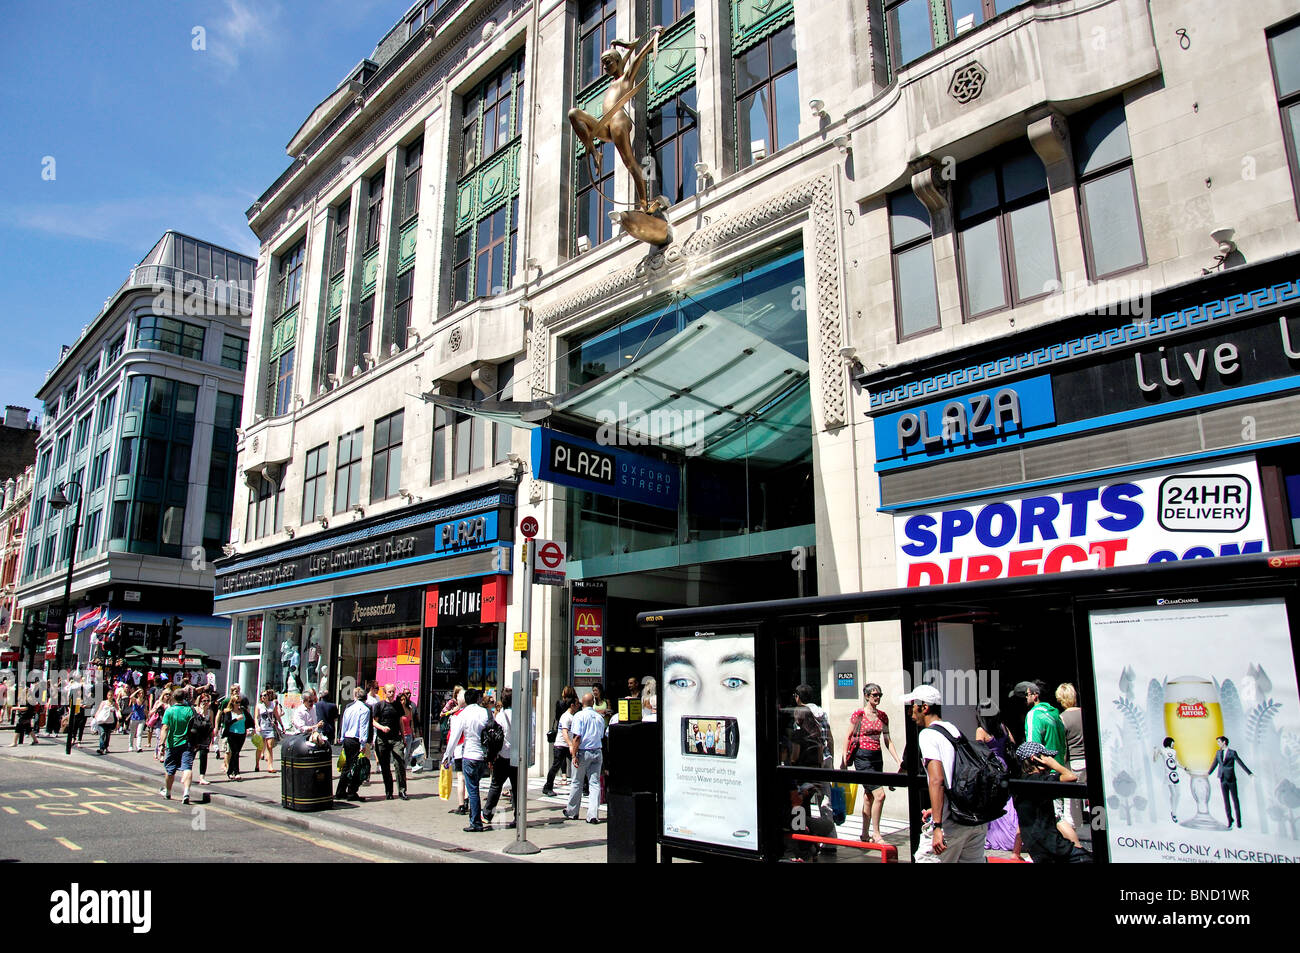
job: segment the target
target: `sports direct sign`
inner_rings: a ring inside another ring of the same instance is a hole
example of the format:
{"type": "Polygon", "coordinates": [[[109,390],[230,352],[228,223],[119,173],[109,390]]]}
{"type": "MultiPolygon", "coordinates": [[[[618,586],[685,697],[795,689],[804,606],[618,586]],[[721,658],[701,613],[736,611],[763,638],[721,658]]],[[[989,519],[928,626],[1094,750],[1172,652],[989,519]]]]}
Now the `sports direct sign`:
{"type": "Polygon", "coordinates": [[[899,586],[911,587],[1264,552],[1267,538],[1257,467],[1252,458],[1236,458],[1199,469],[1168,469],[1104,483],[1075,484],[1038,495],[977,502],[942,510],[895,516],[899,586]]]}

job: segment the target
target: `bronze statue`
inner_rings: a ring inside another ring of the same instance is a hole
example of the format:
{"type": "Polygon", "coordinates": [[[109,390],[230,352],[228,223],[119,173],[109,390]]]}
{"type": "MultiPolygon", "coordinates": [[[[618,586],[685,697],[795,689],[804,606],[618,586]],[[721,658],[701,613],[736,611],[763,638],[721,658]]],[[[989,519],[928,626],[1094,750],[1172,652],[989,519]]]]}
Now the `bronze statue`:
{"type": "Polygon", "coordinates": [[[640,240],[661,244],[668,239],[667,223],[657,215],[667,206],[662,199],[650,200],[644,172],[633,150],[633,122],[624,108],[646,82],[636,78],[647,56],[655,49],[663,27],[655,27],[644,37],[634,42],[615,40],[601,56],[602,70],[612,78],[602,100],[603,112],[599,120],[578,107],[569,110],[568,119],[586,150],[593,167],[593,180],[599,181],[601,169],[601,155],[595,143],[599,141],[613,144],[634,182],[637,198],[636,211],[619,213],[623,227],[640,240]],[[619,49],[628,50],[625,55],[619,49]]]}

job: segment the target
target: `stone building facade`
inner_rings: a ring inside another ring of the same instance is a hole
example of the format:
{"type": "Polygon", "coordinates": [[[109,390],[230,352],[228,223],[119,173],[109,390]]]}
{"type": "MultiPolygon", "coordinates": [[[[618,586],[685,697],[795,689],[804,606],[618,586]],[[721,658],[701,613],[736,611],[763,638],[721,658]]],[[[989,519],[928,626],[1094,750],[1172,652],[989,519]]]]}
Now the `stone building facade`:
{"type": "MultiPolygon", "coordinates": [[[[522,626],[517,523],[527,515],[566,550],[571,588],[538,588],[531,622],[543,697],[569,683],[623,685],[659,671],[654,646],[634,625],[637,610],[954,582],[956,549],[925,560],[925,529],[968,501],[1027,498],[1031,491],[1117,473],[1163,473],[1226,457],[1264,500],[1260,534],[1232,545],[1292,548],[1292,365],[1254,373],[1240,357],[1262,330],[1296,294],[1296,2],[1267,0],[1230,9],[1199,0],[654,0],[468,0],[416,5],[317,108],[288,143],[293,162],[248,213],[261,245],[231,547],[217,574],[216,611],[233,619],[232,650],[246,688],[392,680],[413,688],[434,713],[455,683],[501,688],[518,662],[505,637],[522,626]],[[616,221],[635,196],[634,180],[608,145],[597,169],[564,118],[572,107],[598,114],[606,88],[598,58],[611,39],[645,38],[663,27],[630,110],[652,195],[666,196],[669,242],[654,248],[623,234],[616,221]],[[1154,394],[1159,350],[1192,341],[1185,360],[1204,391],[1154,394]],[[1060,370],[1077,373],[1075,407],[1055,407],[1043,382],[996,400],[1007,385],[1060,370]],[[1255,421],[1231,441],[1198,416],[1221,404],[1255,421]],[[1134,395],[1118,398],[1145,345],[1134,395]]],[[[858,702],[832,699],[837,662],[884,686],[887,712],[904,688],[897,623],[866,623],[792,636],[777,649],[780,679],[817,685],[838,726],[858,702]]],[[[943,634],[945,666],[980,661],[970,630],[943,634]]],[[[1114,554],[1061,552],[1055,569],[1114,554]]],[[[960,554],[991,573],[996,548],[960,554]]],[[[1206,556],[1191,544],[1174,557],[1206,556]]]]}

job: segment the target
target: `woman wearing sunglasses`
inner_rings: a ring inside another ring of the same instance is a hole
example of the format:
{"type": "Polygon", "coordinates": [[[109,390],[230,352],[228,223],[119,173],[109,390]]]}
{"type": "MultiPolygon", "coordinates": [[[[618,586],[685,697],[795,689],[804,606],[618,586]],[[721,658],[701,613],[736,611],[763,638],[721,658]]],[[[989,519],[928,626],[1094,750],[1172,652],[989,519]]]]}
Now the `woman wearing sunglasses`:
{"type": "MultiPolygon", "coordinates": [[[[901,760],[890,738],[888,716],[879,707],[883,692],[878,684],[870,683],[863,688],[864,705],[851,716],[850,733],[841,769],[847,769],[851,763],[853,770],[883,772],[883,748],[887,748],[901,770],[901,760]]],[[[862,839],[878,843],[883,842],[880,826],[886,792],[881,784],[862,784],[863,802],[862,839]]]]}

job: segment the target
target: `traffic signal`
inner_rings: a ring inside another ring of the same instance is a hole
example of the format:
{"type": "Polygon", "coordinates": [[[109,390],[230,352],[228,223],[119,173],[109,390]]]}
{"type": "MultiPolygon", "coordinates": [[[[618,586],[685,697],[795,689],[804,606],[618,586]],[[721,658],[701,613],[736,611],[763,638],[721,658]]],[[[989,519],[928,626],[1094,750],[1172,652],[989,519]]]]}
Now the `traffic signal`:
{"type": "Polygon", "coordinates": [[[166,649],[173,649],[180,638],[183,627],[183,621],[181,617],[172,616],[165,623],[167,640],[166,649]]]}

